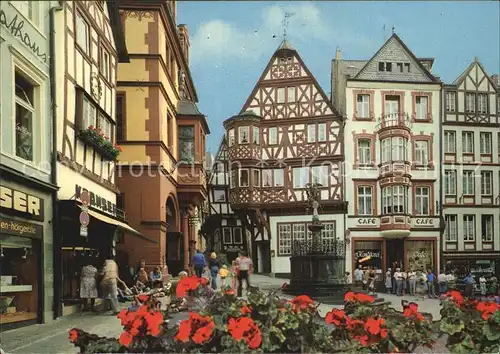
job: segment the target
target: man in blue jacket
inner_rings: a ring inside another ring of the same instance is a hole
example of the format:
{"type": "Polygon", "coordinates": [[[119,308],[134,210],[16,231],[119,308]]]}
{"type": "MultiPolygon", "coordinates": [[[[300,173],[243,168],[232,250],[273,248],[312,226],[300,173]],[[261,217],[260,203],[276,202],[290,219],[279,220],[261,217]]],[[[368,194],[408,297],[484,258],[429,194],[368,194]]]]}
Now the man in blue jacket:
{"type": "Polygon", "coordinates": [[[206,260],[204,254],[199,250],[197,250],[195,255],[193,257],[193,264],[196,276],[201,277],[206,264],[206,260]]]}

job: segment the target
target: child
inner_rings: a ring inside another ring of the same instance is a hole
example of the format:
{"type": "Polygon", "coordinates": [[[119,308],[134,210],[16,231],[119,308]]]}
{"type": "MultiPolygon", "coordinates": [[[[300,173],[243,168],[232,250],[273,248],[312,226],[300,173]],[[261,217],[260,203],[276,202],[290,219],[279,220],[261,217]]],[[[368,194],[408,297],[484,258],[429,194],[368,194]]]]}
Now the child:
{"type": "Polygon", "coordinates": [[[226,285],[226,279],[229,274],[229,270],[227,269],[227,265],[223,265],[221,269],[219,270],[219,274],[221,278],[221,287],[225,287],[226,285]]]}
{"type": "Polygon", "coordinates": [[[232,289],[236,290],[237,288],[237,278],[238,268],[237,261],[232,261],[232,265],[230,270],[232,279],[231,286],[232,289]]]}

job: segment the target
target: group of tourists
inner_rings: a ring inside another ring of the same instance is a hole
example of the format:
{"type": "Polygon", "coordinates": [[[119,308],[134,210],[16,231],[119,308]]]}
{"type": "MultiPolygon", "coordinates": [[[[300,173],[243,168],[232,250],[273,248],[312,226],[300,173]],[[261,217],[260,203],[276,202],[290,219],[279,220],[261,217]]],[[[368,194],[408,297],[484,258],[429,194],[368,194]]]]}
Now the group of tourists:
{"type": "Polygon", "coordinates": [[[215,252],[211,252],[207,260],[204,253],[199,250],[198,249],[192,259],[192,264],[195,274],[199,277],[205,277],[211,281],[212,289],[216,290],[219,286],[218,281],[220,277],[220,286],[224,287],[230,284],[231,288],[237,290],[238,296],[242,296],[243,285],[244,281],[247,289],[248,289],[250,285],[249,277],[253,271],[253,262],[244,251],[240,252],[239,257],[234,260],[229,268],[226,264],[221,265],[215,252]],[[231,283],[226,283],[230,277],[231,279],[231,283]]]}

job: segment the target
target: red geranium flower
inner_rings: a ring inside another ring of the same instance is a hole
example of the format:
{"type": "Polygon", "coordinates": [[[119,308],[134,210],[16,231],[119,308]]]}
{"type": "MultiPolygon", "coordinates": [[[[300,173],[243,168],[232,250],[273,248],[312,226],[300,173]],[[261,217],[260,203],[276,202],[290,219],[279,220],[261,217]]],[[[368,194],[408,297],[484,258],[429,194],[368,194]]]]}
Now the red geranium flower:
{"type": "Polygon", "coordinates": [[[94,130],[94,126],[92,125],[91,125],[87,128],[90,130],[94,130]]]}
{"type": "Polygon", "coordinates": [[[366,335],[359,335],[352,337],[356,340],[363,346],[367,346],[369,342],[369,338],[368,335],[364,334],[366,335]]]}
{"type": "Polygon", "coordinates": [[[75,343],[79,336],[78,330],[75,328],[74,328],[69,331],[69,339],[71,343],[75,343]]]}
{"type": "Polygon", "coordinates": [[[124,346],[129,348],[131,341],[132,343],[133,337],[127,330],[120,335],[119,342],[124,346]]]}
{"type": "Polygon", "coordinates": [[[333,324],[337,327],[341,326],[342,325],[347,324],[347,320],[349,319],[344,311],[339,309],[333,309],[333,310],[327,313],[325,320],[328,323],[333,324]]]}
{"type": "Polygon", "coordinates": [[[230,295],[231,296],[235,295],[235,291],[231,288],[227,290],[223,293],[226,295],[230,295]]]}
{"type": "Polygon", "coordinates": [[[185,320],[180,323],[177,335],[175,337],[176,340],[183,342],[188,342],[190,338],[194,343],[199,344],[203,343],[209,340],[215,328],[215,325],[210,316],[202,316],[196,313],[191,312],[189,315],[189,319],[185,320]]]}
{"type": "Polygon", "coordinates": [[[346,302],[350,302],[369,303],[373,303],[375,300],[375,298],[369,295],[367,295],[363,293],[355,293],[351,291],[345,294],[344,301],[346,302]]]}
{"type": "Polygon", "coordinates": [[[250,314],[252,313],[252,309],[246,305],[245,305],[241,307],[240,311],[241,315],[246,316],[244,315],[250,314]]]}
{"type": "Polygon", "coordinates": [[[251,318],[247,317],[241,317],[236,319],[230,317],[227,328],[229,333],[235,340],[239,341],[243,339],[247,344],[250,349],[255,349],[259,348],[262,342],[261,332],[259,328],[255,322],[251,318]]]}
{"type": "Polygon", "coordinates": [[[454,301],[456,305],[460,307],[461,306],[466,302],[460,292],[455,290],[452,290],[445,293],[445,297],[450,298],[454,301]]]}
{"type": "Polygon", "coordinates": [[[478,303],[476,307],[477,311],[482,312],[481,316],[484,320],[488,320],[490,316],[500,309],[500,305],[497,304],[492,302],[486,302],[482,301],[478,303]]]}
{"type": "Polygon", "coordinates": [[[344,301],[347,302],[354,302],[356,299],[356,294],[354,292],[350,291],[346,293],[344,297],[344,301]]]}
{"type": "Polygon", "coordinates": [[[163,316],[161,312],[157,311],[156,312],[152,312],[148,313],[145,317],[145,322],[146,320],[148,330],[148,334],[155,336],[159,335],[160,331],[160,327],[163,322],[163,316]]]}
{"type": "Polygon", "coordinates": [[[136,298],[140,301],[138,302],[144,303],[149,301],[149,296],[145,295],[140,295],[136,298]]]}
{"type": "Polygon", "coordinates": [[[385,323],[384,319],[380,318],[375,318],[369,317],[371,318],[368,318],[365,324],[365,330],[366,330],[371,334],[375,335],[379,335],[383,338],[387,337],[387,329],[382,328],[382,327],[385,323]]]}
{"type": "Polygon", "coordinates": [[[315,304],[314,302],[309,296],[305,295],[300,295],[289,301],[291,302],[293,311],[298,312],[304,310],[308,310],[312,308],[315,308],[315,304]]]}
{"type": "Polygon", "coordinates": [[[182,278],[177,285],[176,290],[176,296],[180,298],[185,296],[188,292],[196,290],[199,286],[200,284],[202,285],[206,285],[206,280],[204,280],[194,275],[194,276],[182,278]]]}
{"type": "Polygon", "coordinates": [[[406,317],[411,317],[415,316],[418,321],[422,322],[424,319],[423,315],[418,312],[418,304],[414,303],[410,303],[409,306],[404,309],[403,315],[406,317]]]}

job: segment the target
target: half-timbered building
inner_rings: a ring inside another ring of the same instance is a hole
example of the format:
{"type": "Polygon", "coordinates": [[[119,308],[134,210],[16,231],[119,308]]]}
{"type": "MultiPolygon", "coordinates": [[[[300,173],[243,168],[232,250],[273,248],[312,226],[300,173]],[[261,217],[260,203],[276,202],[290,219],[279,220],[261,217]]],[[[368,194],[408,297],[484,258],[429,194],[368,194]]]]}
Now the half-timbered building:
{"type": "Polygon", "coordinates": [[[232,210],[245,216],[240,219],[256,227],[249,227],[251,253],[258,271],[286,275],[290,273],[290,260],[294,241],[306,241],[312,239],[307,227],[312,217],[308,215],[306,187],[310,182],[320,184],[321,221],[326,225],[321,235],[326,249],[338,238],[343,238],[344,229],[343,214],[344,208],[342,166],[344,156],[343,137],[343,119],[334,108],[326,95],[295,49],[285,39],[273,55],[239,114],[225,121],[226,135],[230,174],[229,200],[232,210]]]}
{"type": "Polygon", "coordinates": [[[91,257],[97,264],[105,258],[116,256],[115,245],[121,241],[121,230],[127,230],[139,234],[125,223],[125,215],[119,207],[118,190],[115,181],[115,165],[120,152],[116,143],[116,79],[118,62],[128,60],[118,9],[118,1],[64,1],[64,10],[57,13],[54,26],[56,30],[55,45],[55,111],[57,123],[57,178],[58,190],[57,222],[58,230],[56,239],[54,292],[57,315],[66,314],[79,308],[79,276],[81,268],[91,257]]]}
{"type": "Polygon", "coordinates": [[[470,270],[477,276],[496,272],[500,276],[500,91],[498,85],[488,74],[476,57],[463,73],[451,84],[444,86],[444,112],[442,121],[443,173],[443,185],[442,198],[446,228],[444,233],[443,248],[444,263],[448,268],[456,269],[460,274],[470,270]]]}
{"type": "Polygon", "coordinates": [[[397,35],[393,34],[369,60],[342,60],[340,49],[332,63],[332,83],[333,99],[336,105],[343,108],[347,118],[345,129],[346,139],[350,141],[345,150],[346,166],[346,197],[349,201],[347,225],[350,240],[346,256],[347,271],[351,274],[359,265],[376,267],[380,270],[398,267],[418,269],[437,269],[439,262],[439,244],[441,228],[439,202],[440,190],[439,177],[440,155],[439,138],[441,82],[431,71],[434,60],[430,58],[417,58],[397,35]]]}
{"type": "Polygon", "coordinates": [[[176,1],[121,1],[120,6],[130,63],[120,64],[118,75],[117,109],[118,109],[118,140],[123,150],[120,159],[120,173],[118,185],[122,194],[130,224],[158,243],[152,244],[138,239],[126,238],[124,247],[131,255],[129,262],[133,264],[144,258],[149,267],[167,265],[171,274],[175,274],[189,267],[190,261],[197,247],[203,247],[198,231],[198,226],[202,217],[203,203],[207,198],[204,164],[205,154],[205,136],[210,132],[205,117],[198,109],[196,103],[198,99],[189,68],[189,56],[190,44],[186,25],[177,25],[176,1]]]}

